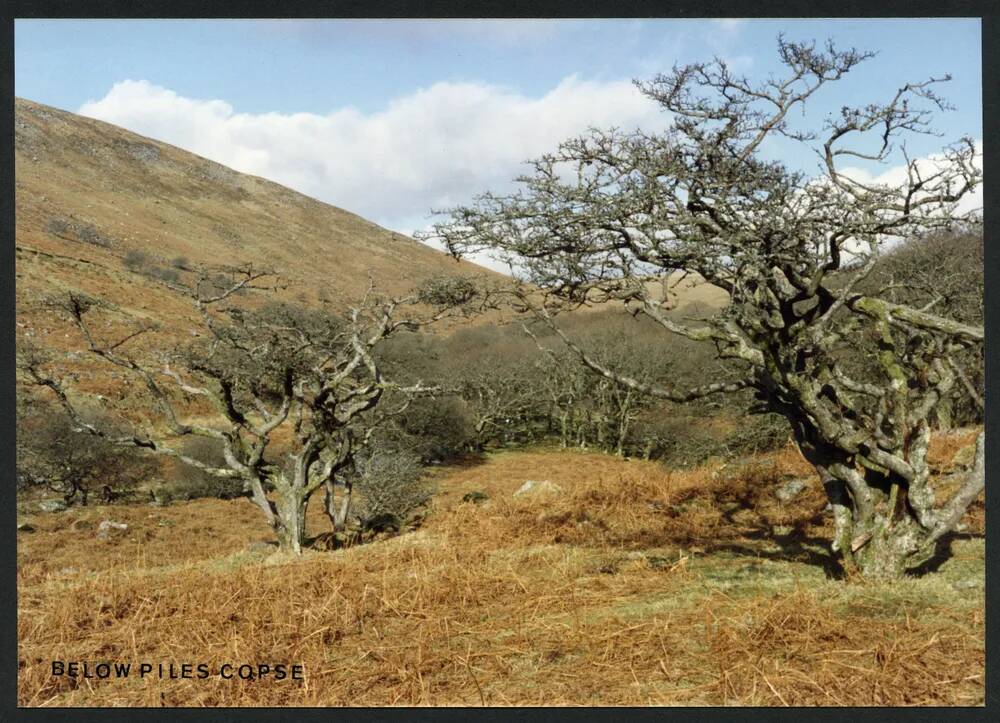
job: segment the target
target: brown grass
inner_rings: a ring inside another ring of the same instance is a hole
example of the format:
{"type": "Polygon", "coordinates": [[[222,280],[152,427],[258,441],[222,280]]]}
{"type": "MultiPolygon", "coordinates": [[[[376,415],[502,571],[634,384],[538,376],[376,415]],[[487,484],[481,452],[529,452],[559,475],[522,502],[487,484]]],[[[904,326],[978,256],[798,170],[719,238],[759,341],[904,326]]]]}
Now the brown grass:
{"type": "Polygon", "coordinates": [[[31,518],[39,532],[19,536],[19,704],[27,706],[556,705],[980,705],[983,701],[984,640],[983,547],[981,539],[955,541],[955,555],[935,574],[891,585],[847,583],[827,578],[819,561],[824,532],[819,492],[810,488],[788,509],[775,503],[771,482],[809,470],[791,450],[730,467],[668,472],[653,464],[586,453],[541,451],[497,454],[477,465],[441,470],[437,497],[423,529],[390,540],[333,552],[311,552],[295,561],[250,554],[246,543],[268,535],[248,502],[199,501],[161,508],[115,507],[31,518]],[[49,673],[51,659],[99,661],[302,663],[304,682],[261,681],[53,678],[49,673]],[[97,542],[92,530],[72,530],[72,519],[126,520],[131,526],[121,538],[97,542]],[[549,480],[563,488],[556,496],[511,495],[526,479],[549,480]],[[486,504],[462,503],[462,495],[477,489],[491,496],[486,504]],[[792,533],[774,536],[773,525],[791,526],[792,533]]]}

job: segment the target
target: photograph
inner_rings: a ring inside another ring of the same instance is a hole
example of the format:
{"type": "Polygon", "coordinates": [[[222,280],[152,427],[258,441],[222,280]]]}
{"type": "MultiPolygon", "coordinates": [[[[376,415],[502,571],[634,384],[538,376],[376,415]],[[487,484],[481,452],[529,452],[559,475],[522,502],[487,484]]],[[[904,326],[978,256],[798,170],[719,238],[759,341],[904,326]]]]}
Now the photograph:
{"type": "Polygon", "coordinates": [[[11,547],[18,709],[171,708],[971,708],[986,712],[986,385],[984,243],[984,108],[997,98],[984,77],[984,18],[971,17],[246,18],[15,18],[12,33],[12,313],[11,547]]]}

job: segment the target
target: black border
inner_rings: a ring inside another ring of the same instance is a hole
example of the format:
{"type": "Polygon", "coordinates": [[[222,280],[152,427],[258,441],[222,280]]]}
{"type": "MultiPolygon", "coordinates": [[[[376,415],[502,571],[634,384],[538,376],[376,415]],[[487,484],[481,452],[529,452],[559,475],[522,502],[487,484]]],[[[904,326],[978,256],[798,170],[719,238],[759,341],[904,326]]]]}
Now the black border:
{"type": "MultiPolygon", "coordinates": [[[[636,720],[657,720],[672,716],[691,721],[796,720],[804,715],[813,720],[878,720],[983,721],[1000,718],[1000,675],[994,661],[1000,658],[995,617],[987,604],[986,706],[982,708],[898,708],[728,709],[724,708],[612,709],[464,709],[460,708],[354,709],[260,708],[198,709],[16,708],[17,653],[16,596],[16,530],[13,421],[15,414],[14,359],[15,260],[14,237],[14,18],[323,18],[418,18],[533,18],[662,17],[685,18],[742,17],[779,18],[982,17],[984,140],[984,170],[1000,167],[1000,141],[995,142],[1000,101],[1000,57],[996,40],[1000,35],[1000,4],[993,0],[776,0],[752,3],[730,0],[482,0],[460,3],[455,0],[283,0],[63,0],[8,0],[0,16],[0,138],[0,226],[4,231],[0,248],[0,378],[0,409],[7,433],[0,436],[0,563],[5,583],[0,590],[0,723],[13,720],[137,720],[215,721],[284,720],[318,721],[338,717],[364,721],[415,717],[438,720],[503,720],[512,714],[537,721],[560,716],[591,720],[623,716],[636,720]]],[[[1000,440],[1000,409],[994,382],[1000,375],[1000,352],[996,343],[1000,311],[1000,248],[993,230],[1000,222],[1000,184],[984,184],[987,407],[985,423],[988,440],[1000,440]]],[[[1000,600],[997,543],[987,536],[987,600],[1000,600]]],[[[987,481],[1000,478],[1000,454],[987,447],[987,481]]],[[[987,528],[1000,530],[1000,507],[987,503],[987,528]]]]}

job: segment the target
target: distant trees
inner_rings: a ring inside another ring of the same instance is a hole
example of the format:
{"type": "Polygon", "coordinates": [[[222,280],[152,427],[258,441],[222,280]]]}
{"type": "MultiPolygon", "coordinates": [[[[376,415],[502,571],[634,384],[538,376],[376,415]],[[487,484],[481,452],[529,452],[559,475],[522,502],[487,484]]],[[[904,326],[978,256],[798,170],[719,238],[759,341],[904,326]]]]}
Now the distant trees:
{"type": "Polygon", "coordinates": [[[51,392],[79,429],[106,443],[168,455],[215,477],[240,480],[276,535],[281,550],[299,554],[306,540],[305,513],[310,498],[322,488],[325,493],[324,508],[335,530],[343,528],[351,507],[354,475],[350,474],[359,450],[364,449],[381,423],[404,412],[415,398],[442,392],[440,388],[421,383],[401,384],[386,378],[375,353],[381,343],[404,330],[415,330],[453,314],[472,313],[486,298],[468,280],[433,279],[412,295],[389,299],[370,287],[362,300],[341,317],[276,302],[252,305],[235,303],[244,291],[273,287],[274,275],[248,268],[233,270],[228,284],[221,285],[218,276],[203,275],[189,290],[208,333],[184,350],[152,354],[134,342],[150,329],[141,326],[116,339],[103,339],[93,318],[109,310],[101,301],[76,292],[52,300],[49,306],[77,325],[90,354],[129,373],[144,386],[160,422],[155,426],[119,434],[83,417],[73,392],[50,359],[24,347],[18,357],[22,381],[51,392]],[[176,442],[197,437],[213,440],[221,447],[224,464],[205,462],[185,452],[176,442]],[[203,423],[184,411],[191,399],[211,402],[219,422],[203,423]]]}
{"type": "Polygon", "coordinates": [[[918,305],[864,284],[893,239],[924,237],[972,220],[958,215],[955,205],[981,182],[976,145],[965,137],[928,162],[910,158],[900,140],[928,130],[932,110],[947,108],[933,89],[942,78],[904,84],[886,103],[843,108],[820,128],[800,127],[799,112],[821,88],[842,78],[872,54],[779,40],[778,50],[784,73],[756,83],[734,73],[722,60],[678,67],[639,88],[672,115],[671,129],[661,134],[592,131],[537,159],[519,191],[510,195],[483,194],[472,205],[455,209],[431,234],[457,254],[489,248],[543,290],[522,289],[520,302],[594,373],[642,395],[682,404],[726,392],[750,391],[757,398],[756,410],[781,414],[827,488],[836,528],[833,544],[848,568],[871,577],[895,578],[929,558],[984,486],[982,435],[974,473],[943,505],[937,502],[926,459],[933,416],[961,379],[962,359],[982,348],[983,326],[949,316],[930,302],[918,305]],[[728,365],[724,374],[690,388],[638,378],[574,340],[557,322],[558,314],[587,304],[613,302],[654,322],[666,334],[708,344],[728,365]],[[729,294],[726,308],[708,320],[679,320],[670,316],[671,298],[650,293],[652,278],[667,283],[694,274],[729,294]],[[860,159],[879,162],[893,159],[899,147],[905,177],[897,184],[860,181],[845,165],[860,159]],[[770,141],[797,146],[819,162],[821,175],[815,178],[763,156],[770,141]]]}

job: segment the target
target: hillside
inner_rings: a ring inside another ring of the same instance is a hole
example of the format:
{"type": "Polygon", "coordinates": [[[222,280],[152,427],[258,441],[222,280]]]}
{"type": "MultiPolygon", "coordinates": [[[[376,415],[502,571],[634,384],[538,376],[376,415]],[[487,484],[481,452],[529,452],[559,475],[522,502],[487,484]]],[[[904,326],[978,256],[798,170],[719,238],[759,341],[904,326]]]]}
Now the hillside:
{"type": "MultiPolygon", "coordinates": [[[[269,554],[267,527],[249,500],[199,500],[165,506],[97,505],[46,515],[32,505],[18,517],[34,530],[18,532],[19,656],[18,702],[22,706],[661,705],[867,706],[872,705],[982,705],[984,700],[984,508],[978,503],[967,517],[970,530],[950,543],[953,555],[933,574],[892,583],[851,583],[832,578],[823,491],[812,471],[792,448],[725,467],[715,464],[685,472],[593,453],[545,450],[501,452],[437,471],[437,493],[419,530],[346,550],[311,551],[296,561],[269,554]],[[205,663],[214,670],[226,663],[303,664],[303,681],[129,678],[100,680],[51,676],[48,660],[205,663]],[[790,502],[780,503],[774,489],[788,477],[807,479],[808,487],[790,502]],[[551,481],[559,490],[515,495],[526,478],[551,481]],[[102,537],[96,528],[106,518],[129,525],[126,530],[102,537]],[[469,491],[490,497],[478,505],[462,499],[469,491]]],[[[930,458],[943,470],[972,438],[968,431],[933,441],[930,458]]],[[[314,535],[329,528],[315,502],[308,523],[314,535]]]]}
{"type": "Polygon", "coordinates": [[[290,285],[286,296],[314,306],[322,300],[336,307],[362,295],[370,273],[384,293],[402,294],[422,279],[439,273],[496,275],[469,262],[460,262],[409,238],[264,179],[240,173],[180,149],[132,133],[118,127],[17,98],[15,123],[17,291],[22,314],[31,314],[25,303],[55,289],[74,288],[101,295],[122,307],[124,313],[164,321],[188,314],[189,305],[156,278],[157,273],[184,275],[184,266],[246,263],[276,269],[290,285]],[[128,268],[123,261],[130,254],[147,253],[146,273],[128,268]]]}

